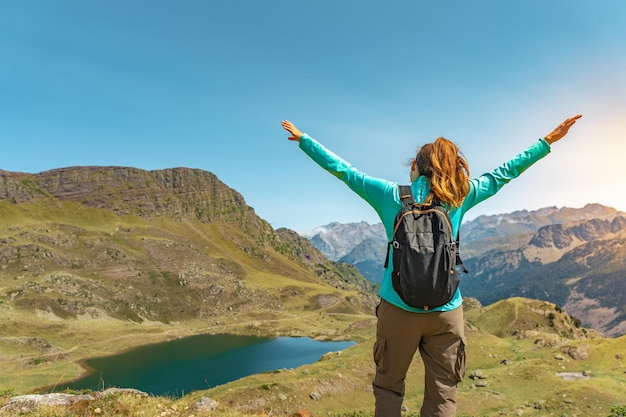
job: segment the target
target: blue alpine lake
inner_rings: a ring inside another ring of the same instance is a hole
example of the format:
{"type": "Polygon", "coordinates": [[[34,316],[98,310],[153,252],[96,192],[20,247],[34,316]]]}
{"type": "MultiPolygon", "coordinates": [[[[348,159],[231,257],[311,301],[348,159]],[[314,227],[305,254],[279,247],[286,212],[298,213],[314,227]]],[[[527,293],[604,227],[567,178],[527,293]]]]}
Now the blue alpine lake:
{"type": "Polygon", "coordinates": [[[138,347],[118,355],[86,360],[85,364],[92,372],[80,379],[55,386],[54,391],[89,389],[96,391],[109,387],[134,388],[153,395],[164,395],[179,397],[192,391],[206,389],[229,382],[249,375],[286,368],[293,368],[319,360],[325,353],[342,350],[355,344],[351,341],[331,342],[323,342],[304,337],[290,337],[268,338],[222,334],[192,336],[166,342],[138,347]]]}

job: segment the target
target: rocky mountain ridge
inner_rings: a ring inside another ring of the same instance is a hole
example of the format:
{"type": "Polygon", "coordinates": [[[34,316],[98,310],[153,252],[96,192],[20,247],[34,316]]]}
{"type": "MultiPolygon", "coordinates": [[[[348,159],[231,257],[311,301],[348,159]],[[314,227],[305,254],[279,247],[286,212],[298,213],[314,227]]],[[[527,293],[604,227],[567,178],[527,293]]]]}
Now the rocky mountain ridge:
{"type": "Polygon", "coordinates": [[[475,297],[487,304],[513,296],[548,300],[561,306],[570,313],[581,319],[584,325],[602,332],[609,336],[618,336],[626,333],[626,218],[620,216],[610,220],[593,219],[579,222],[570,226],[559,224],[545,226],[539,229],[526,244],[514,249],[492,250],[467,261],[466,265],[472,272],[471,276],[462,280],[461,289],[465,295],[475,297]]]}
{"type": "MultiPolygon", "coordinates": [[[[463,253],[465,258],[478,255],[494,246],[505,244],[514,236],[524,236],[531,235],[538,231],[541,227],[553,224],[572,224],[591,219],[611,220],[616,217],[626,217],[626,213],[617,210],[600,204],[588,204],[582,208],[556,207],[547,207],[532,211],[522,210],[506,214],[488,215],[482,215],[472,220],[463,222],[460,232],[463,253]],[[474,244],[475,240],[480,243],[474,244]]],[[[377,242],[379,246],[386,245],[387,239],[382,223],[370,224],[363,221],[354,223],[341,223],[335,222],[315,228],[312,232],[301,233],[330,260],[340,260],[345,257],[347,262],[352,263],[349,259],[357,258],[361,261],[365,260],[362,250],[360,255],[349,254],[364,241],[377,242]]],[[[380,253],[381,249],[377,247],[376,252],[380,253]]],[[[369,260],[375,260],[370,255],[369,260]]]]}
{"type": "Polygon", "coordinates": [[[15,203],[21,203],[47,197],[51,197],[63,201],[77,202],[90,207],[110,210],[119,215],[137,215],[143,217],[167,216],[177,219],[188,216],[209,222],[214,220],[231,221],[239,221],[246,216],[246,221],[255,220],[254,229],[267,229],[268,225],[262,225],[258,218],[254,218],[254,210],[245,204],[244,198],[236,191],[222,183],[213,173],[197,169],[177,168],[148,171],[130,167],[77,166],[56,169],[35,174],[18,173],[0,170],[0,200],[5,199],[15,203]]]}
{"type": "Polygon", "coordinates": [[[488,238],[496,238],[534,233],[542,226],[553,224],[575,223],[581,221],[596,219],[612,219],[618,216],[626,216],[626,214],[613,208],[594,203],[590,203],[581,208],[575,208],[565,207],[559,208],[555,206],[542,208],[535,211],[521,210],[510,213],[491,215],[482,215],[463,223],[461,227],[461,234],[463,242],[467,243],[478,240],[484,240],[488,238]]]}
{"type": "Polygon", "coordinates": [[[326,258],[354,265],[367,280],[380,285],[382,277],[384,257],[387,246],[386,234],[382,223],[370,224],[362,220],[361,222],[344,224],[335,222],[319,227],[308,233],[302,233],[302,236],[306,237],[326,258]]]}
{"type": "Polygon", "coordinates": [[[374,301],[373,286],[362,278],[354,267],[328,261],[305,239],[285,230],[275,231],[248,206],[240,194],[224,184],[212,173],[200,170],[181,168],[151,171],[122,167],[71,167],[34,174],[0,171],[0,266],[0,297],[8,308],[44,312],[63,318],[109,316],[117,319],[138,321],[151,320],[167,322],[196,317],[218,316],[236,311],[267,310],[273,315],[280,310],[289,308],[293,294],[275,297],[269,294],[293,286],[302,306],[313,309],[331,304],[341,309],[348,291],[357,298],[346,303],[357,311],[370,311],[374,301]],[[326,287],[315,296],[297,289],[302,282],[326,287]],[[275,287],[263,283],[261,277],[269,274],[284,284],[275,287]]]}
{"type": "Polygon", "coordinates": [[[315,228],[312,232],[302,233],[302,236],[310,240],[313,245],[328,259],[336,261],[350,254],[356,246],[362,242],[369,240],[376,242],[386,243],[385,231],[382,223],[372,225],[362,220],[361,222],[344,224],[337,222],[333,222],[329,224],[315,228]]]}
{"type": "MultiPolygon", "coordinates": [[[[584,324],[610,336],[626,334],[626,298],[620,295],[626,294],[626,253],[622,250],[626,231],[626,213],[598,204],[589,204],[580,209],[549,207],[534,211],[521,210],[507,215],[482,216],[461,225],[461,254],[471,274],[463,277],[461,288],[464,295],[477,298],[485,304],[516,296],[546,300],[559,304],[581,319],[584,324]]],[[[325,228],[326,240],[340,239],[345,235],[344,247],[352,247],[355,255],[347,255],[341,259],[358,267],[364,276],[374,282],[380,282],[386,243],[369,241],[365,250],[362,242],[349,241],[350,234],[335,225],[325,228]],[[333,228],[343,231],[329,238],[333,228]]]]}

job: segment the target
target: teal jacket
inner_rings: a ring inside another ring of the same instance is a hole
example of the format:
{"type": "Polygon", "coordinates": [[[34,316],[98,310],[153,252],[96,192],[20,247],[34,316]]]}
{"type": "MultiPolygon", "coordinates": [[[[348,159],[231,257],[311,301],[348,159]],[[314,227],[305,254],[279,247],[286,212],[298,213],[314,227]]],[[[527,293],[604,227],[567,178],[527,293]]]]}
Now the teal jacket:
{"type": "MultiPolygon", "coordinates": [[[[362,172],[326,148],[307,134],[303,134],[298,146],[320,166],[341,180],[353,191],[371,205],[378,214],[385,228],[388,242],[392,237],[395,217],[402,205],[399,195],[397,183],[372,177],[362,172]]],[[[455,236],[458,232],[465,212],[495,194],[507,183],[518,176],[533,164],[550,152],[550,146],[544,139],[540,139],[526,150],[490,172],[470,181],[470,189],[460,208],[449,209],[449,214],[455,236]]],[[[393,267],[391,263],[385,270],[379,294],[381,298],[394,305],[405,310],[420,313],[454,310],[462,304],[461,292],[457,290],[451,301],[443,306],[427,310],[412,308],[405,304],[393,289],[391,276],[393,267]]],[[[415,201],[419,203],[423,202],[430,190],[430,182],[426,177],[420,176],[411,185],[415,201]]]]}

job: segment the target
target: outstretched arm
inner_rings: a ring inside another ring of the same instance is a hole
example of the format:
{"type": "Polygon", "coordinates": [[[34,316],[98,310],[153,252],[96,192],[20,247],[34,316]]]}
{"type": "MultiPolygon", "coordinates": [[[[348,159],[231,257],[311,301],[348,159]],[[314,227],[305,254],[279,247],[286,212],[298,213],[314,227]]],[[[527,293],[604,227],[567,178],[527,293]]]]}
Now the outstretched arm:
{"type": "Polygon", "coordinates": [[[568,132],[570,128],[574,125],[576,121],[583,116],[579,114],[569,118],[564,121],[558,126],[550,133],[543,138],[550,144],[550,145],[564,137],[568,132]]]}
{"type": "Polygon", "coordinates": [[[299,142],[302,136],[302,132],[298,129],[296,127],[294,124],[287,120],[285,120],[281,122],[282,127],[290,133],[292,135],[287,139],[297,141],[299,142]]]}
{"type": "Polygon", "coordinates": [[[388,206],[395,204],[394,196],[397,196],[397,184],[386,180],[372,177],[360,171],[355,167],[328,149],[320,143],[298,129],[289,120],[283,120],[280,125],[291,135],[288,139],[299,142],[299,148],[321,167],[345,183],[348,187],[372,206],[382,219],[392,212],[392,219],[400,208],[396,204],[390,210],[388,206]]]}
{"type": "Polygon", "coordinates": [[[520,175],[527,169],[536,162],[547,155],[550,151],[550,145],[555,142],[563,138],[578,119],[582,117],[581,115],[576,115],[565,120],[542,140],[540,140],[515,157],[489,172],[482,175],[478,178],[471,181],[470,192],[464,201],[463,205],[466,210],[472,207],[497,193],[503,186],[520,175]]]}

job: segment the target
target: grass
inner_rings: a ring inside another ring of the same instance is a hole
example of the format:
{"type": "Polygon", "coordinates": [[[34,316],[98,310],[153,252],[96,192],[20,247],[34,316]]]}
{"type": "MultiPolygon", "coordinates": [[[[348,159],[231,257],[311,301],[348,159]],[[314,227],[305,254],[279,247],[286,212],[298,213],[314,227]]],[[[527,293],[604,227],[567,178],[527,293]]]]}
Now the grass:
{"type": "MultiPolygon", "coordinates": [[[[83,370],[77,363],[84,359],[119,353],[133,347],[201,333],[308,336],[321,339],[351,339],[359,343],[337,355],[304,367],[255,375],[203,391],[190,393],[179,399],[121,395],[65,408],[39,409],[33,417],[117,415],[124,416],[202,416],[291,415],[305,409],[313,416],[369,417],[374,406],[371,385],[374,371],[371,356],[375,323],[369,304],[359,301],[359,291],[333,288],[300,262],[276,254],[270,246],[252,251],[244,234],[224,224],[205,224],[195,221],[115,215],[69,202],[23,204],[18,207],[0,200],[0,233],[7,242],[2,248],[4,260],[0,274],[0,406],[14,396],[77,377],[83,370]],[[193,411],[193,405],[204,395],[221,402],[218,411],[203,414],[193,411]],[[79,302],[87,306],[84,311],[69,308],[79,302]],[[39,308],[17,308],[17,301],[39,308]],[[233,240],[221,238],[225,232],[232,234],[233,240]],[[318,400],[311,399],[312,392],[320,395],[318,400]],[[180,312],[194,307],[193,313],[180,312]]],[[[467,377],[459,386],[459,416],[523,416],[608,415],[612,407],[621,405],[626,384],[626,336],[618,339],[577,339],[583,335],[571,326],[571,320],[548,303],[513,298],[490,306],[465,310],[468,323],[468,373],[479,368],[488,376],[487,387],[478,387],[467,377]],[[571,359],[560,349],[564,346],[587,347],[590,357],[580,361],[571,359]],[[590,371],[591,380],[565,381],[555,376],[560,371],[590,371]]],[[[418,357],[407,374],[406,416],[417,416],[423,393],[423,368],[418,357]]]]}
{"type": "MultiPolygon", "coordinates": [[[[569,345],[590,345],[591,353],[588,360],[580,361],[555,359],[556,354],[564,355],[558,347],[537,348],[533,339],[518,339],[514,337],[496,337],[478,329],[468,331],[468,375],[477,368],[487,375],[487,388],[476,388],[473,381],[467,377],[459,386],[459,416],[489,416],[512,415],[523,410],[523,416],[560,416],[566,413],[600,416],[609,415],[611,407],[621,404],[626,383],[625,364],[621,358],[626,356],[626,336],[618,339],[566,340],[569,345]],[[566,381],[556,377],[556,371],[590,371],[593,378],[589,380],[566,381]],[[511,362],[508,366],[500,363],[506,358],[511,362]]],[[[298,368],[254,375],[217,387],[188,394],[179,400],[149,397],[140,399],[121,397],[117,399],[100,400],[72,408],[73,416],[95,416],[94,410],[99,408],[102,415],[155,415],[189,416],[194,403],[204,396],[217,400],[223,406],[211,416],[235,417],[263,413],[267,415],[289,415],[305,409],[315,416],[331,414],[365,416],[371,415],[373,400],[370,386],[373,375],[371,348],[373,341],[373,321],[370,317],[369,324],[354,334],[360,343],[324,360],[298,368]],[[322,397],[316,402],[309,397],[312,392],[318,392],[322,397]]],[[[27,357],[41,357],[33,346],[23,353],[24,357],[0,363],[8,372],[0,377],[0,390],[16,395],[81,372],[72,362],[77,359],[112,354],[138,345],[212,330],[205,323],[198,321],[175,326],[153,323],[134,324],[115,320],[104,320],[89,323],[81,321],[58,324],[50,328],[50,343],[68,350],[75,347],[64,360],[41,363],[26,369],[22,366],[27,357]]],[[[261,324],[262,331],[277,334],[285,330],[313,334],[310,329],[317,328],[322,333],[334,327],[345,329],[358,321],[347,316],[323,315],[317,313],[261,324]]],[[[407,377],[407,415],[418,412],[421,403],[423,370],[420,359],[416,358],[407,377]]],[[[231,324],[225,327],[234,333],[248,333],[248,324],[231,324]]],[[[52,323],[36,321],[28,322],[31,331],[42,330],[52,323]]],[[[59,409],[50,408],[32,416],[61,416],[59,409]]],[[[214,326],[213,330],[224,331],[224,326],[214,326]]],[[[0,339],[0,349],[9,344],[0,339]]]]}
{"type": "MultiPolygon", "coordinates": [[[[210,416],[231,417],[246,417],[253,416],[258,417],[258,413],[246,413],[235,410],[230,407],[219,406],[214,410],[194,410],[195,400],[188,398],[175,399],[164,397],[145,397],[140,395],[126,394],[114,394],[109,396],[89,401],[80,401],[68,406],[41,406],[25,415],[33,417],[85,417],[108,416],[133,417],[206,417],[210,416]]],[[[0,406],[8,401],[7,396],[0,396],[0,406]]]]}
{"type": "Polygon", "coordinates": [[[133,347],[150,343],[157,343],[175,338],[204,333],[224,333],[262,335],[286,335],[299,336],[310,335],[324,339],[362,339],[363,330],[346,331],[352,324],[364,321],[373,322],[373,317],[364,315],[339,315],[297,311],[275,316],[274,320],[261,320],[258,314],[242,315],[235,321],[227,317],[214,319],[210,321],[198,320],[169,324],[154,322],[135,323],[110,319],[72,320],[44,319],[37,315],[14,311],[9,323],[3,325],[3,334],[12,334],[12,338],[0,336],[0,367],[4,370],[0,375],[0,389],[14,389],[20,392],[27,392],[41,386],[77,377],[83,370],[75,362],[94,357],[106,356],[122,352],[133,347]],[[34,334],[53,347],[46,351],[34,346],[24,346],[15,342],[34,334]]]}

